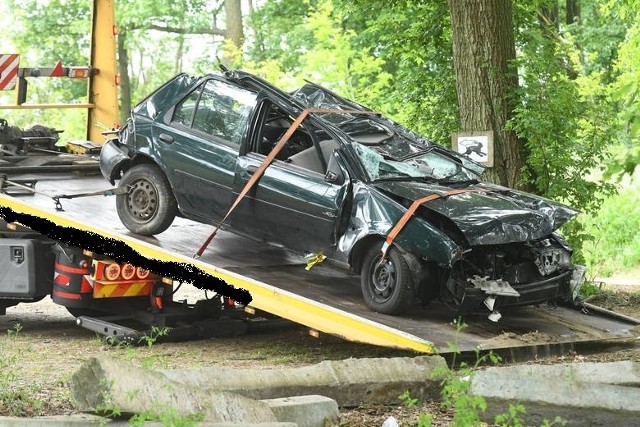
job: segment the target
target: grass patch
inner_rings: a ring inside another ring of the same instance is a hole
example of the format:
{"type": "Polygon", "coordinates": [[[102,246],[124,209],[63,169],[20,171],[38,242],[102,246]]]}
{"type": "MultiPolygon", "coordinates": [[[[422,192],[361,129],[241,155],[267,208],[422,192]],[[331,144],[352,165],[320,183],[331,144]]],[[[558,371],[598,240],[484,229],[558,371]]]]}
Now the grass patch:
{"type": "Polygon", "coordinates": [[[22,327],[19,323],[16,323],[13,328],[7,331],[7,335],[0,340],[0,415],[11,416],[32,416],[39,415],[43,412],[44,404],[40,396],[42,387],[37,384],[24,385],[20,384],[20,377],[17,372],[17,366],[23,358],[28,356],[25,352],[18,350],[19,346],[16,343],[22,327]]]}

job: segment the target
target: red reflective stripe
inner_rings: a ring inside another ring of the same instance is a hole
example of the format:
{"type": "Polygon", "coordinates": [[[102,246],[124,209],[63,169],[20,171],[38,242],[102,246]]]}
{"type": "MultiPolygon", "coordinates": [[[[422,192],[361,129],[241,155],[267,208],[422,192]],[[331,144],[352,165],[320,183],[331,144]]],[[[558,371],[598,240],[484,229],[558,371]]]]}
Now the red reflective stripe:
{"type": "Polygon", "coordinates": [[[15,86],[15,80],[17,79],[19,60],[19,55],[15,54],[10,54],[6,55],[0,55],[0,74],[3,78],[0,81],[0,90],[12,90],[15,86]],[[8,69],[8,73],[4,72],[8,69]]]}
{"type": "Polygon", "coordinates": [[[79,274],[83,275],[88,274],[88,270],[86,268],[70,267],[62,264],[56,263],[55,264],[55,269],[58,270],[63,271],[68,273],[79,274]]]}
{"type": "Polygon", "coordinates": [[[76,300],[81,299],[81,295],[79,294],[72,293],[61,291],[54,289],[53,291],[53,295],[65,299],[72,299],[76,300]]]}

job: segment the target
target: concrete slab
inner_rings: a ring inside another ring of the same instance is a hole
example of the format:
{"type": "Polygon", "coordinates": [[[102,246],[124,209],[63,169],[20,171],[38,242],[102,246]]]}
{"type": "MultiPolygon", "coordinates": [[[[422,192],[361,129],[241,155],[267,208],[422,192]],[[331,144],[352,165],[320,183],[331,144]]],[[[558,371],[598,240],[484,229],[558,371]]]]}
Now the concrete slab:
{"type": "Polygon", "coordinates": [[[159,417],[169,415],[187,416],[201,414],[206,422],[235,422],[256,423],[277,421],[276,417],[266,404],[233,393],[210,390],[203,390],[169,380],[161,373],[138,367],[124,361],[120,361],[105,355],[89,359],[73,375],[70,382],[72,400],[80,411],[94,411],[99,413],[117,410],[124,414],[150,413],[159,417]]]}
{"type": "Polygon", "coordinates": [[[484,398],[488,404],[488,409],[484,415],[486,421],[492,421],[496,414],[507,412],[509,404],[522,404],[526,410],[526,414],[522,416],[526,424],[539,424],[545,420],[552,421],[558,415],[567,421],[568,425],[591,426],[631,425],[636,423],[640,416],[640,364],[628,361],[607,363],[576,363],[553,365],[523,365],[507,367],[494,367],[479,371],[472,376],[471,393],[484,398]]]}
{"type": "Polygon", "coordinates": [[[332,361],[324,361],[314,365],[298,368],[270,369],[200,368],[163,371],[164,375],[171,381],[183,384],[195,389],[224,390],[255,399],[269,399],[289,396],[316,395],[326,396],[336,400],[340,407],[351,407],[363,404],[393,404],[399,402],[398,396],[408,389],[416,399],[440,399],[440,379],[434,376],[433,372],[447,367],[444,358],[437,356],[418,356],[420,357],[351,359],[332,361]]]}
{"type": "Polygon", "coordinates": [[[128,426],[128,421],[115,421],[99,416],[87,414],[73,414],[75,415],[53,416],[48,416],[28,418],[20,417],[0,417],[0,427],[32,427],[45,425],[55,427],[72,427],[95,426],[128,426]]]}
{"type": "MultiPolygon", "coordinates": [[[[73,427],[96,426],[123,427],[132,425],[128,420],[114,420],[94,415],[84,414],[73,414],[75,415],[53,416],[48,416],[28,418],[16,417],[0,417],[0,427],[37,427],[45,425],[55,427],[73,427]]],[[[285,422],[245,423],[224,422],[220,423],[200,422],[197,427],[298,427],[297,423],[285,422]]],[[[167,424],[149,421],[144,423],[144,427],[163,427],[167,424]]]]}
{"type": "Polygon", "coordinates": [[[293,422],[300,427],[325,427],[326,423],[338,419],[339,415],[339,409],[336,401],[325,396],[313,395],[297,396],[282,398],[261,400],[267,404],[276,416],[279,421],[293,422]]]}

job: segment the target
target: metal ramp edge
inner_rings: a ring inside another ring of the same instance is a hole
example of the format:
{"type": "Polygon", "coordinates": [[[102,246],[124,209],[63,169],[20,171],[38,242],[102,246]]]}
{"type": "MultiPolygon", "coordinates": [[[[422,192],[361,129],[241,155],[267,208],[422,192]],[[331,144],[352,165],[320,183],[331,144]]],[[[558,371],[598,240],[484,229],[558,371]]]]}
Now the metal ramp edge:
{"type": "Polygon", "coordinates": [[[0,194],[0,206],[7,207],[19,213],[45,218],[59,226],[77,229],[94,233],[123,242],[146,258],[183,263],[197,267],[209,274],[224,281],[230,285],[247,290],[253,298],[250,306],[289,320],[321,332],[341,337],[347,340],[361,343],[412,350],[423,353],[436,353],[436,348],[432,343],[413,335],[304,297],[276,287],[183,255],[178,254],[135,238],[126,236],[79,221],[61,213],[37,208],[12,197],[0,194]]]}

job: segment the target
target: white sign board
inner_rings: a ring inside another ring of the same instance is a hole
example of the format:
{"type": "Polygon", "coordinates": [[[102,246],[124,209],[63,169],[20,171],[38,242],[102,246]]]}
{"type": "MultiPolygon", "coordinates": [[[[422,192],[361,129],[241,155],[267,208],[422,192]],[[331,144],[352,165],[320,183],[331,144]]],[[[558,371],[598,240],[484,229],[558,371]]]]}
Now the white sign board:
{"type": "Polygon", "coordinates": [[[474,161],[488,167],[493,167],[494,163],[493,138],[493,131],[484,131],[482,132],[465,132],[457,133],[452,135],[452,149],[474,161]]]}

